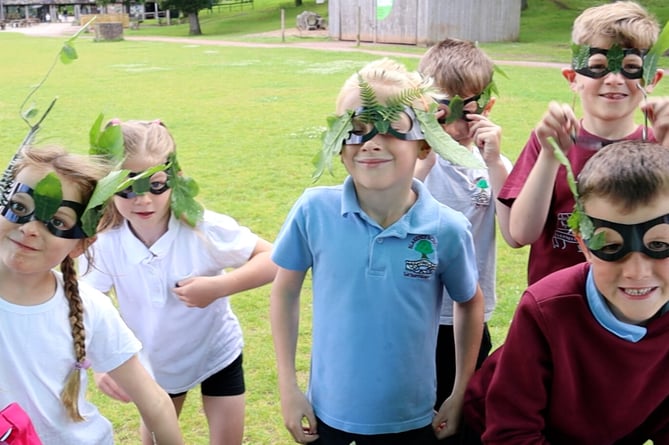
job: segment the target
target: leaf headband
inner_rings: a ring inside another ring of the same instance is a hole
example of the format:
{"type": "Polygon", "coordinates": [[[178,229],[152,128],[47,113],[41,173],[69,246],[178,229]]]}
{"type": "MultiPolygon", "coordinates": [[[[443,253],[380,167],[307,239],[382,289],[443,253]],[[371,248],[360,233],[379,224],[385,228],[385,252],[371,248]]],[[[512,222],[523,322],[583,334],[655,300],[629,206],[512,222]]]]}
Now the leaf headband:
{"type": "MultiPolygon", "coordinates": [[[[181,169],[177,160],[176,152],[171,152],[166,163],[152,167],[130,178],[130,171],[126,169],[112,171],[106,177],[99,181],[97,186],[82,217],[83,228],[86,233],[94,233],[104,210],[104,206],[111,197],[119,192],[135,185],[141,188],[142,183],[159,171],[168,171],[168,185],[172,190],[170,205],[175,217],[185,220],[189,225],[194,226],[202,219],[204,208],[193,198],[199,193],[199,188],[195,180],[181,174],[181,169]]],[[[124,141],[119,119],[111,120],[104,130],[100,130],[104,115],[100,114],[94,123],[90,131],[90,147],[89,154],[103,156],[120,165],[124,157],[124,141]]],[[[162,124],[159,120],[155,124],[162,124]]]]}
{"type": "Polygon", "coordinates": [[[436,119],[437,104],[433,101],[424,110],[411,106],[414,101],[423,97],[429,93],[429,89],[426,85],[406,89],[387,99],[385,105],[380,104],[371,85],[359,76],[360,97],[362,102],[362,112],[356,116],[354,110],[347,110],[343,115],[327,117],[328,128],[323,135],[323,144],[321,150],[312,161],[316,168],[312,176],[313,181],[317,181],[326,170],[332,175],[332,159],[341,152],[343,142],[353,130],[353,117],[359,118],[362,122],[373,123],[380,132],[386,132],[392,123],[406,107],[410,107],[414,112],[427,142],[441,157],[457,165],[473,168],[486,168],[469,150],[459,144],[446,133],[436,119]]]}

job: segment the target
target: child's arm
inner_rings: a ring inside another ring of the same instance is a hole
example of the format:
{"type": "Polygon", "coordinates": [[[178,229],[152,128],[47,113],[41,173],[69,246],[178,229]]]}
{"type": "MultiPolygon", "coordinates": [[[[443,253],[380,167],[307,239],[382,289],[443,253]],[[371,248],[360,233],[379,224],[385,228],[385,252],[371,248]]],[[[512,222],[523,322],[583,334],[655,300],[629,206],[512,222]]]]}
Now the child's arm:
{"type": "Polygon", "coordinates": [[[512,238],[517,244],[524,245],[530,244],[537,240],[544,229],[560,164],[554,155],[552,145],[547,141],[552,137],[566,154],[573,143],[571,136],[579,124],[570,106],[552,101],[546,113],[535,129],[535,133],[542,147],[537,160],[519,194],[511,207],[509,217],[509,232],[512,238]]]}
{"type": "Polygon", "coordinates": [[[175,408],[167,393],[153,380],[135,355],[117,368],[108,373],[129,396],[137,407],[148,430],[152,432],[158,445],[183,445],[184,443],[179,427],[175,408]]]}
{"type": "Polygon", "coordinates": [[[270,303],[270,315],[272,335],[274,342],[277,364],[281,408],[285,426],[297,443],[306,443],[318,440],[316,420],[313,410],[305,395],[298,386],[295,362],[299,322],[300,298],[301,289],[306,273],[305,271],[295,271],[279,268],[271,290],[270,303]],[[303,428],[302,420],[306,418],[307,426],[303,428]]]}
{"type": "Polygon", "coordinates": [[[475,369],[481,342],[484,322],[484,296],[478,285],[473,298],[464,303],[454,302],[454,330],[456,361],[456,375],[452,393],[443,403],[433,421],[433,427],[438,438],[442,439],[456,433],[460,423],[466,386],[475,369]]]}
{"type": "MultiPolygon", "coordinates": [[[[501,127],[495,124],[484,115],[470,114],[468,116],[472,121],[470,129],[474,143],[479,149],[488,169],[488,173],[493,197],[497,197],[505,182],[509,173],[509,168],[501,153],[501,127]]],[[[509,229],[509,224],[510,208],[495,198],[495,210],[500,232],[505,240],[510,246],[515,248],[520,246],[511,236],[509,229]]]]}
{"type": "Polygon", "coordinates": [[[193,277],[182,280],[172,290],[187,306],[204,308],[222,296],[227,296],[265,285],[273,280],[276,272],[276,265],[271,261],[270,256],[272,245],[266,240],[259,238],[255,248],[248,261],[242,266],[222,275],[193,277]]]}

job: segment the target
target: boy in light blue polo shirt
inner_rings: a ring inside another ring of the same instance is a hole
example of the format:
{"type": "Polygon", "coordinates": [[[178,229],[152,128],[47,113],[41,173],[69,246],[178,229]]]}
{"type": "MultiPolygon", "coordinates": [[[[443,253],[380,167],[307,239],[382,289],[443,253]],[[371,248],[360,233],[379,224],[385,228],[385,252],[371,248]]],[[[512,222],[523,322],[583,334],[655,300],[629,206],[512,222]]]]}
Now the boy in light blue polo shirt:
{"type": "Polygon", "coordinates": [[[296,442],[323,445],[418,445],[436,444],[438,439],[454,434],[460,419],[465,386],[474,369],[483,326],[483,296],[477,284],[476,260],[467,218],[438,203],[419,181],[413,180],[414,163],[435,148],[457,162],[471,162],[467,151],[448,140],[436,121],[430,87],[419,74],[407,72],[404,66],[386,58],[370,63],[346,81],[337,100],[337,119],[332,119],[318,163],[317,178],[330,164],[338,153],[349,175],[341,186],[308,188],[291,209],[274,247],[273,260],[280,266],[271,293],[271,323],[277,357],[282,411],[287,428],[296,442]],[[458,355],[458,378],[452,394],[434,415],[435,373],[434,354],[444,285],[456,303],[455,320],[458,355]],[[313,275],[313,329],[310,382],[306,397],[297,384],[295,361],[301,288],[309,267],[313,275]]]}

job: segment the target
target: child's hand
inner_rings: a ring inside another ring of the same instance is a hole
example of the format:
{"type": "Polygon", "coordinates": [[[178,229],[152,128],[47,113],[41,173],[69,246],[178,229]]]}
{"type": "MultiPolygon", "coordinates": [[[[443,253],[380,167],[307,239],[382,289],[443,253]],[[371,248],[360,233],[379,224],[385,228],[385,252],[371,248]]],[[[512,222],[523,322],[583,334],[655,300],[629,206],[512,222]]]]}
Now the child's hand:
{"type": "Polygon", "coordinates": [[[222,287],[220,283],[222,276],[208,277],[210,276],[203,276],[199,277],[191,277],[180,280],[172,290],[175,295],[189,307],[193,307],[204,308],[220,297],[226,295],[225,291],[222,287]]]}
{"type": "Polygon", "coordinates": [[[311,406],[306,397],[296,386],[289,391],[281,391],[281,408],[285,426],[292,436],[295,442],[303,444],[312,442],[318,439],[317,428],[317,422],[311,406]]]}
{"type": "Polygon", "coordinates": [[[453,435],[458,431],[460,421],[462,413],[462,398],[457,396],[451,395],[442,404],[438,412],[433,419],[432,426],[438,439],[440,440],[453,435]]]}
{"type": "Polygon", "coordinates": [[[543,149],[553,152],[553,146],[548,142],[549,138],[553,138],[564,153],[566,154],[573,144],[576,133],[579,127],[579,123],[572,109],[569,105],[551,101],[548,110],[540,121],[535,129],[535,133],[543,149]]]}
{"type": "Polygon", "coordinates": [[[429,154],[423,159],[417,159],[414,170],[414,177],[423,182],[435,164],[437,159],[437,155],[435,151],[431,150],[429,154]]]}
{"type": "Polygon", "coordinates": [[[501,127],[495,124],[486,117],[482,115],[473,114],[469,114],[468,117],[471,121],[470,126],[470,136],[474,143],[478,148],[486,164],[500,160],[501,127]]]}
{"type": "Polygon", "coordinates": [[[98,388],[105,394],[110,397],[114,399],[122,402],[127,403],[132,401],[125,391],[113,380],[113,378],[106,373],[94,373],[94,380],[98,388]]]}
{"type": "Polygon", "coordinates": [[[660,97],[656,98],[649,98],[646,103],[641,106],[642,111],[647,114],[649,120],[652,124],[653,131],[656,139],[660,144],[666,147],[669,147],[669,97],[660,97]]]}

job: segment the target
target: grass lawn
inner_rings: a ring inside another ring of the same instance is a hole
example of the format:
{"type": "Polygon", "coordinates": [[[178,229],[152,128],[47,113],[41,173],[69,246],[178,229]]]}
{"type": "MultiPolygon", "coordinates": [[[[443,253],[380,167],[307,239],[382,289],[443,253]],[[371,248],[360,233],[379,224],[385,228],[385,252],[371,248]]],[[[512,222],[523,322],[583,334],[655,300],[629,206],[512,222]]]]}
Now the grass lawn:
{"type": "MultiPolygon", "coordinates": [[[[42,112],[54,96],[59,98],[38,135],[38,143],[58,143],[80,152],[87,151],[88,131],[98,113],[123,119],[163,119],[177,140],[180,162],[186,173],[196,178],[201,187],[200,199],[207,208],[230,215],[268,240],[274,239],[289,208],[306,187],[310,187],[311,159],[320,147],[320,136],[341,84],[354,71],[378,56],[357,52],[307,51],[296,48],[241,48],[174,43],[126,41],[96,44],[89,35],[74,42],[80,59],[70,65],[56,65],[50,77],[30,100],[42,112]]],[[[245,444],[291,444],[280,417],[274,358],[268,318],[268,286],[233,297],[231,302],[244,330],[246,346],[244,351],[247,400],[245,444]]],[[[0,55],[4,63],[0,69],[0,122],[0,164],[8,162],[28,129],[19,117],[20,105],[48,69],[64,39],[27,37],[16,33],[0,32],[0,55]]],[[[503,152],[514,161],[533,127],[551,99],[572,104],[574,97],[557,68],[503,67],[509,78],[497,76],[500,97],[490,117],[503,127],[503,152]]],[[[564,11],[549,9],[552,3],[535,0],[524,17],[520,43],[483,45],[496,60],[524,59],[568,62],[569,27],[578,9],[564,11]],[[551,29],[550,23],[557,25],[542,41],[536,29],[551,29]]],[[[255,8],[229,12],[200,13],[206,38],[244,38],[245,33],[277,29],[277,6],[286,6],[288,18],[300,13],[288,2],[256,0],[255,8]]],[[[498,308],[490,324],[496,346],[501,343],[525,280],[526,249],[512,250],[499,239],[498,308]]],[[[91,388],[90,395],[115,425],[119,444],[138,444],[136,408],[112,401],[91,388]]],[[[207,444],[207,430],[197,392],[193,391],[182,413],[182,426],[188,444],[207,444]]],[[[307,282],[304,292],[298,357],[301,382],[307,382],[311,293],[307,282]]],[[[146,26],[128,35],[185,35],[186,25],[146,26]]],[[[396,58],[415,69],[421,48],[405,48],[407,55],[396,58]]],[[[318,184],[330,184],[342,182],[345,171],[337,164],[334,176],[324,176],[318,184]]],[[[658,17],[669,18],[669,8],[660,0],[644,2],[656,6],[658,17]]],[[[669,80],[664,80],[652,95],[669,95],[669,80]]],[[[313,10],[317,5],[307,1],[302,9],[313,10]]],[[[569,1],[569,5],[592,3],[569,1]]]]}

